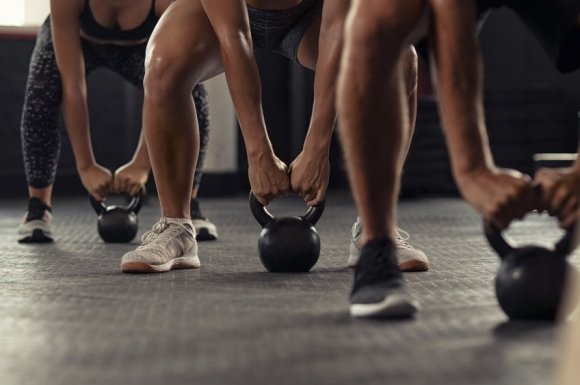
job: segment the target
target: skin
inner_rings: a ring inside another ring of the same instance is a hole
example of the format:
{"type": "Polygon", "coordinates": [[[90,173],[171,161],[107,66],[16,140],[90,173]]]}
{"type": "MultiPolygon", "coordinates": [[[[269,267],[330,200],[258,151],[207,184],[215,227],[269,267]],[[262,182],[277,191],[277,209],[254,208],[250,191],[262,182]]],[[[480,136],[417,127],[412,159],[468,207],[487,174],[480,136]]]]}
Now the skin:
{"type": "MultiPolygon", "coordinates": [[[[63,87],[63,111],[68,133],[72,146],[78,172],[84,187],[98,200],[102,200],[111,192],[124,192],[135,196],[144,186],[148,178],[150,167],[146,144],[142,135],[131,161],[117,169],[113,174],[95,160],[90,137],[85,69],[81,46],[81,39],[86,39],[97,44],[134,45],[143,44],[147,39],[135,41],[103,41],[86,36],[80,28],[80,16],[85,5],[85,0],[51,0],[51,21],[55,53],[63,87]]],[[[147,1],[117,0],[92,1],[90,5],[94,16],[98,23],[108,29],[117,26],[123,30],[135,28],[145,20],[150,10],[151,2],[147,1]]],[[[29,188],[29,197],[37,197],[50,206],[52,195],[53,185],[41,189],[29,188]]],[[[171,0],[155,0],[156,14],[161,15],[170,4],[171,0]]],[[[196,189],[192,192],[196,195],[196,189]]]]}
{"type": "Polygon", "coordinates": [[[146,62],[145,97],[143,118],[146,141],[150,150],[152,167],[158,186],[162,215],[168,217],[189,218],[189,201],[185,198],[187,187],[191,182],[195,149],[199,146],[197,128],[190,130],[195,120],[195,109],[189,91],[198,83],[225,72],[226,77],[248,154],[249,178],[252,190],[260,202],[265,205],[275,198],[295,191],[310,205],[320,204],[326,193],[329,174],[328,154],[331,136],[336,119],[335,87],[341,55],[343,23],[349,4],[348,0],[326,2],[321,17],[312,24],[301,41],[298,52],[299,63],[316,71],[313,111],[307,136],[302,151],[288,168],[274,153],[267,132],[262,109],[259,76],[254,54],[246,5],[264,9],[287,9],[301,3],[296,0],[279,1],[274,4],[270,1],[194,0],[177,2],[164,14],[149,43],[146,62]]]}
{"type": "MultiPolygon", "coordinates": [[[[538,198],[529,177],[514,170],[500,169],[495,165],[489,147],[482,103],[482,67],[480,50],[476,38],[476,9],[474,0],[353,0],[347,23],[344,45],[344,53],[339,82],[338,104],[341,111],[340,120],[341,134],[353,191],[364,224],[363,242],[380,237],[393,237],[389,232],[396,220],[396,203],[400,180],[400,163],[405,141],[409,136],[408,113],[402,90],[401,52],[409,44],[428,36],[432,44],[432,70],[438,85],[441,115],[455,179],[464,198],[488,221],[503,229],[514,219],[521,217],[538,206],[538,198]],[[376,164],[386,165],[380,171],[376,164]]],[[[578,174],[578,163],[575,168],[559,173],[558,182],[550,186],[538,175],[540,183],[545,184],[545,194],[554,199],[541,198],[550,211],[559,214],[562,226],[567,226],[577,218],[578,174]]]]}

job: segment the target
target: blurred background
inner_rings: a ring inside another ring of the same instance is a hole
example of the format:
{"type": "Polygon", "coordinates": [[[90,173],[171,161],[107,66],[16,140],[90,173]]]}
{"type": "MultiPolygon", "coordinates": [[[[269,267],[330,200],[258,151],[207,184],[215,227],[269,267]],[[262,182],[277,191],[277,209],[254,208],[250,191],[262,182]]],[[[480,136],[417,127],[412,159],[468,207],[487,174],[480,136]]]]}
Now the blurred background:
{"type": "MultiPolygon", "coordinates": [[[[543,152],[576,152],[578,144],[577,112],[580,108],[580,73],[565,75],[557,73],[539,45],[514,15],[506,10],[493,13],[482,30],[481,39],[485,64],[485,100],[490,139],[497,163],[501,166],[512,167],[528,173],[534,171],[533,154],[543,152]]],[[[0,198],[27,196],[20,144],[20,121],[29,61],[38,27],[48,15],[48,0],[15,0],[0,2],[0,177],[0,198]]],[[[263,90],[264,108],[270,136],[278,156],[288,163],[300,152],[309,120],[312,101],[313,73],[297,66],[280,57],[258,53],[263,90]]],[[[141,121],[141,93],[115,74],[105,70],[98,70],[89,77],[89,97],[91,128],[96,157],[100,163],[113,169],[128,161],[137,143],[141,121]]],[[[423,64],[420,73],[420,99],[416,132],[405,168],[402,192],[403,197],[457,195],[451,175],[428,72],[423,64]]],[[[200,196],[213,196],[246,193],[248,189],[245,153],[223,76],[206,83],[210,96],[211,131],[209,148],[200,196]]],[[[63,144],[54,193],[61,196],[86,194],[76,173],[71,148],[63,128],[63,144]]],[[[331,190],[348,189],[339,146],[335,137],[331,154],[331,190]]]]}

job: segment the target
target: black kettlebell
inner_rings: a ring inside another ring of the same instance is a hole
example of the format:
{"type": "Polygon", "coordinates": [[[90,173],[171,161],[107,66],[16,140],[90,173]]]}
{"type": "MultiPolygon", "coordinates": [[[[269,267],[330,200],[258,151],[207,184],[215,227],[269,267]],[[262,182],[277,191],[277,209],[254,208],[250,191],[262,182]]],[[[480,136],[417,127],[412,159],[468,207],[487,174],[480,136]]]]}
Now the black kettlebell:
{"type": "Polygon", "coordinates": [[[98,215],[98,222],[97,224],[98,232],[103,241],[110,243],[124,243],[132,241],[137,233],[138,229],[138,220],[137,215],[142,205],[143,191],[141,193],[133,197],[127,206],[111,205],[107,205],[105,201],[99,202],[91,195],[90,202],[93,208],[98,215]]]}
{"type": "Polygon", "coordinates": [[[325,206],[325,201],[317,206],[310,207],[303,216],[295,216],[275,218],[267,210],[250,191],[250,206],[252,214],[263,228],[259,237],[258,247],[260,260],[266,269],[271,272],[307,272],[317,263],[320,253],[320,237],[314,226],[318,221],[323,213],[325,206]]]}
{"type": "Polygon", "coordinates": [[[487,222],[484,226],[486,238],[502,260],[502,263],[495,280],[495,286],[496,296],[502,309],[511,319],[532,320],[552,320],[556,318],[561,305],[567,277],[576,270],[567,260],[567,256],[572,250],[574,231],[570,229],[556,245],[551,249],[533,245],[514,247],[504,238],[499,230],[487,222]]]}

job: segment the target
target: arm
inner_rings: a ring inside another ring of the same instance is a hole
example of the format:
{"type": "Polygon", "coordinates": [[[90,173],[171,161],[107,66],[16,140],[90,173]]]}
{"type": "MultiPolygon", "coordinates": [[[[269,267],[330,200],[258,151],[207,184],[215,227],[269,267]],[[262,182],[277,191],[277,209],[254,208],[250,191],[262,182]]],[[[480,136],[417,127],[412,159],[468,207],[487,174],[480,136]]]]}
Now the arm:
{"type": "Polygon", "coordinates": [[[260,80],[257,66],[254,55],[246,6],[244,0],[201,0],[205,11],[219,41],[222,60],[228,85],[240,125],[248,156],[250,184],[255,195],[261,203],[266,204],[272,199],[289,191],[290,185],[286,171],[286,165],[275,156],[267,133],[262,109],[260,80]]]}
{"type": "Polygon", "coordinates": [[[433,11],[434,31],[433,47],[437,66],[434,77],[438,82],[441,116],[452,163],[453,174],[464,197],[487,220],[491,221],[500,228],[506,228],[512,219],[521,217],[536,207],[536,202],[529,178],[513,170],[500,170],[494,164],[487,137],[482,98],[482,67],[479,47],[476,38],[476,6],[474,0],[429,0],[433,11]]]}
{"type": "Polygon", "coordinates": [[[304,198],[308,205],[317,205],[324,199],[328,185],[330,169],[329,160],[329,151],[333,130],[337,119],[336,102],[336,88],[342,50],[344,22],[349,9],[350,1],[340,0],[324,2],[319,37],[316,43],[318,47],[318,53],[314,86],[314,100],[310,124],[305,140],[302,151],[290,166],[292,189],[304,198]]]}
{"type": "Polygon", "coordinates": [[[67,129],[74,154],[77,168],[83,184],[88,191],[101,201],[111,189],[111,176],[109,171],[96,164],[92,148],[89,127],[84,59],[82,53],[80,35],[79,16],[84,5],[84,0],[51,0],[51,16],[53,40],[56,59],[61,78],[63,94],[63,111],[67,129]]]}

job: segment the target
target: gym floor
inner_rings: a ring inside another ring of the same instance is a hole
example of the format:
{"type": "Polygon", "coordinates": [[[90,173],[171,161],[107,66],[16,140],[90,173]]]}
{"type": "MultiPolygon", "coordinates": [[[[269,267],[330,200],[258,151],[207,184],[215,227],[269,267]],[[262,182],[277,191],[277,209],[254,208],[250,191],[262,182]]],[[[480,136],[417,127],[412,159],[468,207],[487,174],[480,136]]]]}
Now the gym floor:
{"type": "MultiPolygon", "coordinates": [[[[444,198],[403,201],[400,205],[400,225],[412,234],[411,243],[427,252],[432,265],[430,272],[405,274],[409,287],[424,307],[414,320],[390,322],[352,320],[347,313],[352,271],[346,267],[351,227],[356,211],[348,195],[329,195],[326,212],[317,226],[322,240],[322,256],[312,272],[304,274],[274,274],[265,272],[256,254],[259,227],[250,214],[246,197],[201,200],[204,211],[219,227],[220,240],[200,244],[201,269],[176,271],[157,275],[129,275],[119,272],[120,256],[137,245],[137,239],[131,244],[103,244],[96,232],[96,219],[86,199],[57,198],[54,203],[56,243],[46,245],[21,245],[16,242],[16,229],[26,203],[22,200],[0,200],[0,381],[3,385],[138,384],[172,385],[177,384],[229,385],[244,384],[382,384],[476,385],[507,384],[545,385],[550,383],[559,328],[549,323],[509,322],[496,304],[492,282],[500,261],[483,239],[479,217],[459,199],[444,198]]],[[[509,235],[520,242],[551,243],[561,234],[551,219],[535,215],[514,226],[509,235]]],[[[158,220],[158,203],[152,198],[140,213],[140,234],[158,220]]],[[[270,210],[276,215],[304,213],[304,206],[295,199],[275,201],[270,210]]],[[[578,253],[571,260],[580,265],[578,253]]]]}

